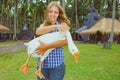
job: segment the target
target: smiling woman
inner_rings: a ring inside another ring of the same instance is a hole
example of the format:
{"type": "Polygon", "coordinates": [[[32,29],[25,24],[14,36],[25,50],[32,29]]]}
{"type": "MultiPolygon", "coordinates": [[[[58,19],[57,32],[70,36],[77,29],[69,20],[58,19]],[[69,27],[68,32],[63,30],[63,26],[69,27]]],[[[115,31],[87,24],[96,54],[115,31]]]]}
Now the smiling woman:
{"type": "MultiPolygon", "coordinates": [[[[41,43],[45,45],[40,45],[38,49],[37,50],[38,53],[43,53],[49,49],[54,48],[56,49],[52,50],[52,52],[50,52],[48,57],[43,61],[42,70],[43,75],[45,76],[45,80],[49,79],[52,80],[63,80],[65,72],[64,56],[63,46],[66,45],[67,45],[67,41],[66,39],[64,40],[59,40],[53,43],[46,44],[43,42],[41,43]]],[[[40,26],[40,27],[37,28],[36,33],[38,35],[42,35],[48,33],[52,33],[60,31],[64,31],[66,30],[68,31],[70,29],[68,25],[70,23],[67,17],[66,16],[66,15],[61,6],[56,2],[51,2],[48,6],[45,12],[45,17],[43,22],[40,26]]],[[[40,58],[38,58],[37,67],[39,67],[39,64],[40,58]]],[[[37,80],[41,80],[43,79],[40,79],[38,76],[37,80]]]]}

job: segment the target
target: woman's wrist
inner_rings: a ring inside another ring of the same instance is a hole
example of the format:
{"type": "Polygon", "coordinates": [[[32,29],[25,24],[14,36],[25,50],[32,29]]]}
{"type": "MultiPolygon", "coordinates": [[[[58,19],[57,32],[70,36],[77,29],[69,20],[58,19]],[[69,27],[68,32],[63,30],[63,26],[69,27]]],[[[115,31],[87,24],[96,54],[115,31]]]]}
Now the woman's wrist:
{"type": "Polygon", "coordinates": [[[57,31],[58,27],[57,25],[53,25],[55,31],[56,29],[57,31]]]}

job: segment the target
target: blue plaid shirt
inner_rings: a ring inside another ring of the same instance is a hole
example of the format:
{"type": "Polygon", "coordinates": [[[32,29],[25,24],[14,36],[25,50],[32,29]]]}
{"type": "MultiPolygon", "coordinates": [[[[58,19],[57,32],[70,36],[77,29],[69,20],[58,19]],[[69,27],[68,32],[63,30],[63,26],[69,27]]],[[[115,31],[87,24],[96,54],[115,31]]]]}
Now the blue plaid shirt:
{"type": "MultiPolygon", "coordinates": [[[[52,53],[51,51],[46,59],[45,57],[45,59],[42,66],[44,68],[54,68],[58,66],[63,63],[64,63],[64,56],[63,47],[59,47],[57,48],[53,50],[52,49],[52,53]]],[[[37,67],[40,60],[40,58],[38,58],[37,65],[37,67]]],[[[50,31],[53,32],[58,32],[58,30],[52,30],[54,31],[50,31]]],[[[60,22],[56,22],[56,26],[58,24],[60,24],[60,22]]]]}

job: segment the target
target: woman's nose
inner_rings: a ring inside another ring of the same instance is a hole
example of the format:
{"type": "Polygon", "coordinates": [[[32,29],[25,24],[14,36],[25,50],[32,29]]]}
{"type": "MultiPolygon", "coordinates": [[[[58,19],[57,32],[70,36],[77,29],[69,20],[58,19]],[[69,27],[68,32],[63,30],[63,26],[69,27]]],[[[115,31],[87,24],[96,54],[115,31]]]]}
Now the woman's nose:
{"type": "Polygon", "coordinates": [[[52,15],[55,15],[54,11],[53,13],[52,11],[52,15]]]}

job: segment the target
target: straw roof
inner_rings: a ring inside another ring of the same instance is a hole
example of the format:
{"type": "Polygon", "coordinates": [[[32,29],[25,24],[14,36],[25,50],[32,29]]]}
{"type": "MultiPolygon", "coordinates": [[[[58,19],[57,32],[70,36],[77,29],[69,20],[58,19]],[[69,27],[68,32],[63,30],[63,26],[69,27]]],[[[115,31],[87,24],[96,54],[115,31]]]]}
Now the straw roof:
{"type": "Polygon", "coordinates": [[[1,30],[5,31],[9,31],[10,29],[7,27],[0,24],[0,32],[1,30]]]}
{"type": "MultiPolygon", "coordinates": [[[[96,34],[98,31],[102,33],[103,34],[109,34],[111,31],[112,23],[112,19],[108,18],[104,18],[99,21],[89,29],[85,30],[79,33],[82,34],[96,34]]],[[[115,19],[114,22],[114,34],[118,35],[119,33],[120,35],[120,22],[119,21],[115,19]]]]}

